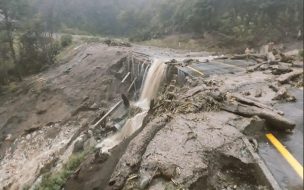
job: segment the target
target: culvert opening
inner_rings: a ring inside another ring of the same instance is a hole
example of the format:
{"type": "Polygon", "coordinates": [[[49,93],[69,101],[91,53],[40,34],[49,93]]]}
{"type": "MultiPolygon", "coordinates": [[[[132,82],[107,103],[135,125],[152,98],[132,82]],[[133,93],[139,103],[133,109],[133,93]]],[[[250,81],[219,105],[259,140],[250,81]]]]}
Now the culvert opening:
{"type": "Polygon", "coordinates": [[[167,79],[167,65],[163,60],[155,59],[151,60],[147,59],[138,58],[132,54],[129,56],[122,59],[116,64],[111,67],[110,70],[117,78],[121,79],[121,94],[123,94],[123,106],[120,106],[111,117],[114,125],[117,130],[114,134],[108,137],[98,144],[96,148],[101,148],[101,152],[107,152],[119,144],[125,139],[129,138],[133,134],[141,128],[150,108],[150,102],[157,96],[159,88],[164,84],[167,79]]]}

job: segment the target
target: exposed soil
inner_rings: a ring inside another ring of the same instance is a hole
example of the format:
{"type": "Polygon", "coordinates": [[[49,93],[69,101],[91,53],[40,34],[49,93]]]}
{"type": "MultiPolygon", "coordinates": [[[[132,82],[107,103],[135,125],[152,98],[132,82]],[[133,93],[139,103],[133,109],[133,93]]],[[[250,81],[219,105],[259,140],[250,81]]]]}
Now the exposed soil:
{"type": "Polygon", "coordinates": [[[1,160],[0,167],[0,188],[19,189],[33,182],[35,178],[46,165],[50,164],[61,155],[75,133],[83,126],[88,126],[99,114],[120,97],[119,80],[113,76],[109,70],[110,66],[114,64],[127,55],[128,50],[121,47],[108,47],[102,44],[94,45],[83,45],[73,50],[74,57],[66,63],[50,69],[38,75],[28,78],[18,86],[16,93],[9,92],[1,97],[0,116],[0,156],[1,160]]]}
{"type": "Polygon", "coordinates": [[[253,154],[251,149],[258,150],[257,137],[269,128],[275,128],[283,133],[292,130],[296,124],[284,117],[284,113],[272,106],[280,102],[296,101],[289,92],[291,88],[303,86],[303,73],[280,83],[281,79],[295,72],[303,70],[291,64],[281,70],[268,63],[252,70],[240,69],[238,73],[216,74],[202,77],[184,76],[175,68],[193,66],[202,60],[209,61],[205,52],[188,53],[166,49],[141,46],[125,47],[100,44],[80,45],[66,56],[66,63],[55,66],[38,75],[30,77],[18,85],[15,92],[7,92],[0,98],[0,189],[21,189],[39,182],[39,178],[46,173],[59,171],[73,152],[93,149],[61,188],[68,189],[125,189],[149,189],[153,190],[178,189],[220,189],[261,190],[272,189],[271,184],[261,171],[260,162],[253,154]],[[168,60],[175,57],[175,61],[167,62],[167,74],[160,87],[158,95],[151,103],[143,122],[131,136],[122,136],[119,144],[105,152],[99,145],[115,135],[123,127],[126,121],[142,111],[134,102],[139,98],[142,81],[151,59],[156,57],[168,60]],[[131,101],[122,103],[114,113],[98,125],[93,125],[115,104],[121,100],[122,93],[131,101]],[[121,81],[130,70],[132,78],[139,77],[134,86],[128,90],[132,80],[121,81]],[[136,56],[129,56],[131,51],[137,51],[136,56]]]}

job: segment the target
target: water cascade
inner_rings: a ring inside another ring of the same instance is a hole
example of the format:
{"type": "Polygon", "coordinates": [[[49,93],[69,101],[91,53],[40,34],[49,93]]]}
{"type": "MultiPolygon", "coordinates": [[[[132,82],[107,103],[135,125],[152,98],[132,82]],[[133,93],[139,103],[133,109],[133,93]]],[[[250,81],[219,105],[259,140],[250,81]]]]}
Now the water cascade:
{"type": "Polygon", "coordinates": [[[111,149],[116,146],[120,143],[125,139],[129,137],[142,127],[143,121],[147,114],[149,110],[151,100],[156,97],[159,88],[164,77],[166,72],[167,66],[163,61],[156,59],[151,63],[151,67],[147,66],[142,82],[143,86],[141,87],[142,91],[139,99],[134,105],[141,108],[142,112],[138,113],[133,117],[127,120],[125,124],[122,129],[113,135],[107,138],[95,147],[100,148],[102,152],[107,152],[111,149]]]}

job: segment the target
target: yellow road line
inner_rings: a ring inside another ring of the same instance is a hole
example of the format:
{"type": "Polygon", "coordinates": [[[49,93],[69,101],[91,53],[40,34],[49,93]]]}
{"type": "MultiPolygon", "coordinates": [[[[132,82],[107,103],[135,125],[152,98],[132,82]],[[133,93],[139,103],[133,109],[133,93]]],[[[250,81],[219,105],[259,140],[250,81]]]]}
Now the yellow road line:
{"type": "Polygon", "coordinates": [[[297,173],[303,180],[303,167],[289,152],[276,138],[275,136],[270,133],[268,134],[266,134],[266,136],[268,139],[275,147],[280,153],[287,161],[297,173]]]}
{"type": "Polygon", "coordinates": [[[203,76],[205,75],[200,71],[190,66],[187,66],[188,68],[194,71],[203,76]]]}
{"type": "Polygon", "coordinates": [[[216,64],[220,64],[228,66],[239,69],[244,69],[242,67],[230,64],[222,62],[217,61],[213,61],[212,59],[212,62],[216,64]]]}

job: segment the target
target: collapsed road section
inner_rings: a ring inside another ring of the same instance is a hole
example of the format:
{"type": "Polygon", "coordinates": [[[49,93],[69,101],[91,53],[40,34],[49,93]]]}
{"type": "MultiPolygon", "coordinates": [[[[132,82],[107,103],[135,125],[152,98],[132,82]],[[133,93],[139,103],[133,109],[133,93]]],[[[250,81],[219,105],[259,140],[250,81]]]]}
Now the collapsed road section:
{"type": "MultiPolygon", "coordinates": [[[[82,62],[75,62],[76,58],[61,66],[71,65],[69,71],[52,78],[46,77],[59,72],[50,70],[42,75],[48,85],[35,98],[44,97],[44,102],[48,103],[48,95],[52,92],[58,96],[63,93],[67,96],[61,99],[67,106],[66,110],[75,109],[62,120],[45,124],[41,123],[36,128],[30,127],[26,130],[6,131],[11,118],[1,129],[5,135],[1,149],[6,151],[0,163],[1,183],[4,189],[17,189],[28,187],[34,189],[45,189],[55,186],[59,189],[153,189],[157,190],[166,189],[238,189],[243,190],[254,189],[281,189],[282,185],[277,179],[268,164],[259,157],[259,138],[269,132],[290,133],[296,127],[296,123],[285,116],[282,111],[273,106],[282,102],[293,102],[298,100],[288,91],[293,88],[303,87],[303,70],[291,63],[282,63],[278,61],[267,61],[267,57],[257,55],[247,56],[241,62],[234,59],[243,59],[243,56],[234,57],[212,56],[199,54],[194,56],[162,49],[149,49],[149,52],[143,52],[144,47],[109,47],[97,44],[75,53],[82,62]],[[87,96],[77,99],[83,91],[69,86],[55,90],[52,82],[63,85],[66,81],[83,86],[84,90],[89,90],[87,96]],[[44,139],[47,135],[48,144],[32,143],[44,139]],[[29,170],[22,163],[30,162],[33,170],[29,170]],[[75,98],[80,105],[72,107],[75,98]],[[31,155],[23,151],[28,149],[32,151],[31,155]],[[102,90],[98,85],[106,85],[102,90]],[[94,71],[85,71],[89,67],[94,71]],[[84,78],[88,81],[80,83],[84,78]],[[107,103],[101,103],[107,98],[107,103]],[[13,160],[19,160],[18,165],[13,160]]],[[[34,114],[51,116],[53,108],[45,109],[34,114]]],[[[19,123],[28,126],[22,119],[19,123]]],[[[33,96],[30,90],[27,96],[33,96]]],[[[19,105],[17,100],[14,105],[19,105]]]]}

